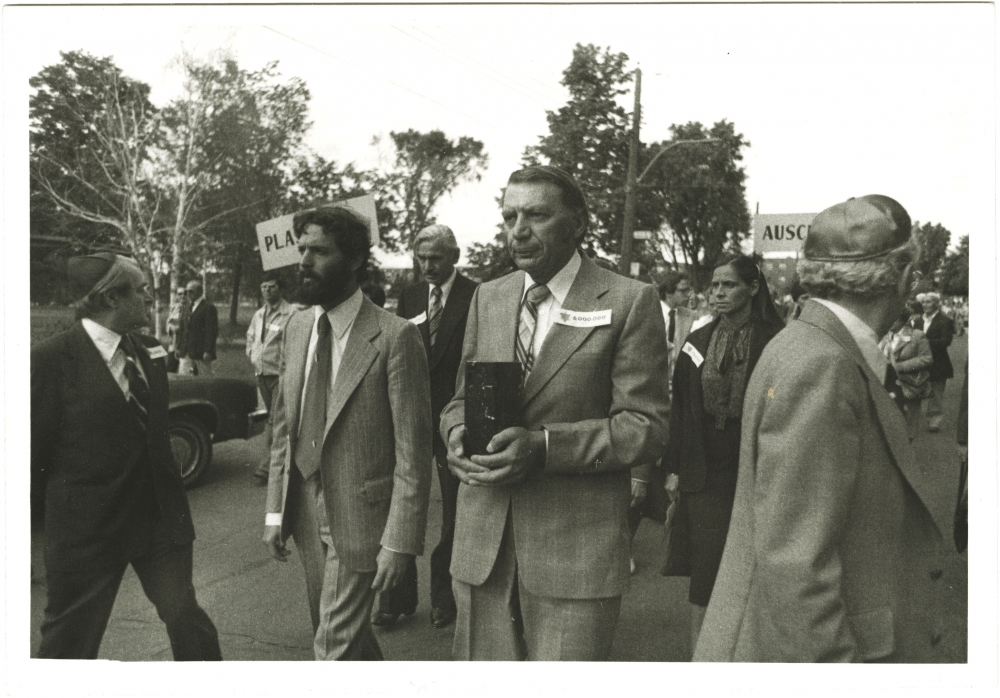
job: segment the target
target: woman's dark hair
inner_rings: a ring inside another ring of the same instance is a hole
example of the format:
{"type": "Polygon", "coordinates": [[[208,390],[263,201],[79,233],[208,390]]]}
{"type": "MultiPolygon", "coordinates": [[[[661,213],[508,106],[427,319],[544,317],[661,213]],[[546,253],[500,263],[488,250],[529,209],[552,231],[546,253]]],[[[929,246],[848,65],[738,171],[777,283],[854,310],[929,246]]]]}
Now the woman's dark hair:
{"type": "Polygon", "coordinates": [[[332,236],[340,252],[349,259],[360,257],[362,262],[355,275],[358,284],[362,284],[369,278],[368,265],[370,254],[369,230],[367,223],[347,208],[336,206],[327,206],[301,212],[295,215],[293,221],[293,231],[296,239],[300,238],[308,225],[317,225],[323,230],[324,234],[332,236]]]}
{"type": "Polygon", "coordinates": [[[751,300],[751,319],[760,322],[780,328],[784,328],[784,323],[774,304],[767,282],[756,259],[746,255],[738,254],[724,257],[722,261],[714,267],[716,269],[726,266],[731,266],[743,282],[750,286],[756,281],[758,285],[758,290],[751,300]]]}

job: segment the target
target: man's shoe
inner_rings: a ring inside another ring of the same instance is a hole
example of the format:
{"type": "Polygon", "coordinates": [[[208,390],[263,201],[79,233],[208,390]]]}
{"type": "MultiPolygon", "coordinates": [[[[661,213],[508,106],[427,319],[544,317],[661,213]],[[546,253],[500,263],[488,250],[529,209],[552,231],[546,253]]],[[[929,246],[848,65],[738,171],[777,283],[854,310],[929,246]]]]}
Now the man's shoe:
{"type": "Polygon", "coordinates": [[[453,623],[456,617],[456,611],[443,608],[436,607],[431,610],[431,623],[434,628],[439,629],[444,628],[453,623]]]}
{"type": "Polygon", "coordinates": [[[401,614],[397,613],[378,612],[372,620],[372,625],[380,627],[389,628],[395,625],[401,614]]]}
{"type": "Polygon", "coordinates": [[[371,621],[372,625],[385,628],[390,628],[395,625],[401,616],[410,616],[414,614],[416,609],[413,609],[407,612],[399,613],[378,612],[371,621]]]}

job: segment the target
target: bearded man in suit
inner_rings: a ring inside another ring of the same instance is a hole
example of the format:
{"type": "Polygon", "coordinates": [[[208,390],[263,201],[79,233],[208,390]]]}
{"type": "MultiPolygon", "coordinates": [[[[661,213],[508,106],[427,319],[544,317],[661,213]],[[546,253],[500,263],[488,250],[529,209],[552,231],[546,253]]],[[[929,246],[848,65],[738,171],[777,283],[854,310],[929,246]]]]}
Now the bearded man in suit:
{"type": "Polygon", "coordinates": [[[375,306],[359,289],[366,277],[370,246],[367,224],[348,209],[334,206],[298,213],[292,222],[300,254],[300,301],[313,306],[294,314],[285,326],[284,365],[274,400],[272,445],[264,540],[272,556],[283,562],[289,554],[284,541],[293,536],[305,569],[307,594],[314,631],[314,649],[316,660],[368,660],[384,658],[369,621],[376,591],[386,592],[401,581],[414,556],[422,553],[431,476],[431,408],[427,362],[417,327],[375,306]]]}
{"type": "MultiPolygon", "coordinates": [[[[437,430],[441,412],[454,395],[469,307],[477,283],[458,272],[455,267],[461,255],[453,232],[446,225],[434,224],[417,233],[414,244],[415,255],[424,280],[402,289],[397,310],[398,315],[418,325],[428,357],[430,373],[434,456],[442,498],[442,522],[440,539],[431,556],[431,623],[436,628],[444,628],[454,621],[456,610],[449,570],[451,563],[459,480],[447,469],[447,449],[437,430]]],[[[380,595],[379,610],[373,621],[376,626],[392,626],[402,614],[411,615],[417,607],[417,571],[415,563],[397,588],[380,595]]]]}
{"type": "Polygon", "coordinates": [[[926,292],[919,298],[923,313],[914,318],[913,325],[915,329],[922,330],[931,348],[933,363],[930,369],[930,380],[933,395],[925,400],[926,413],[928,420],[928,432],[940,432],[943,417],[943,395],[947,380],[954,377],[953,366],[947,349],[952,342],[955,332],[955,322],[941,311],[940,295],[935,292],[926,292]]]}
{"type": "Polygon", "coordinates": [[[221,656],[216,628],[197,602],[192,580],[192,545],[194,533],[189,506],[167,437],[168,388],[165,351],[156,339],[138,332],[150,324],[149,309],[152,302],[145,275],[134,259],[107,253],[69,259],[68,276],[83,298],[77,305],[77,322],[73,328],[38,345],[31,351],[31,457],[33,518],[44,518],[47,597],[39,658],[96,658],[125,569],[131,565],[166,627],[175,660],[220,660],[221,656]]]}
{"type": "Polygon", "coordinates": [[[797,270],[800,282],[810,296],[800,316],[766,345],[746,388],[739,470],[733,512],[721,565],[694,654],[694,661],[783,662],[868,661],[897,662],[934,662],[940,637],[935,616],[941,573],[937,563],[940,535],[927,506],[926,488],[900,412],[885,386],[895,386],[895,377],[877,343],[906,306],[919,254],[907,211],[889,196],[869,195],[838,204],[818,214],[811,226],[797,270]]]}
{"type": "Polygon", "coordinates": [[[454,650],[457,659],[603,660],[608,657],[629,573],[627,512],[630,500],[630,467],[653,461],[665,448],[667,420],[665,328],[655,288],[597,267],[578,250],[587,227],[588,213],[583,193],[572,176],[555,167],[529,167],[511,174],[501,204],[508,249],[519,271],[480,286],[471,302],[463,352],[464,361],[520,361],[525,375],[521,397],[521,424],[494,435],[484,455],[467,453],[464,441],[466,417],[464,364],[460,367],[455,397],[441,415],[441,437],[448,444],[448,465],[460,481],[451,573],[458,611],[454,650]]]}

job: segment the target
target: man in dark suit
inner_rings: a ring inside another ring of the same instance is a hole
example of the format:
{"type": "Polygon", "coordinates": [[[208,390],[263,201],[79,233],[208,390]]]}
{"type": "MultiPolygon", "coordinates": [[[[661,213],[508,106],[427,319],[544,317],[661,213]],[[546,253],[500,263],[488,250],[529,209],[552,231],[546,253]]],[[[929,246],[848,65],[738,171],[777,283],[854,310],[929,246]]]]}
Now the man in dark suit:
{"type": "MultiPolygon", "coordinates": [[[[440,539],[431,556],[431,622],[435,628],[444,628],[454,621],[456,610],[449,569],[451,561],[459,480],[447,469],[447,449],[437,430],[441,412],[454,395],[456,377],[461,359],[462,345],[470,302],[477,284],[454,269],[461,253],[452,230],[445,225],[432,225],[419,232],[415,239],[414,248],[424,281],[406,287],[400,295],[397,314],[416,324],[420,330],[429,361],[434,434],[433,438],[434,454],[442,497],[442,523],[440,539]]],[[[380,597],[379,610],[373,621],[376,626],[392,626],[402,614],[413,614],[417,604],[417,573],[414,563],[401,585],[380,597]]]]}
{"type": "Polygon", "coordinates": [[[216,343],[218,332],[218,320],[216,307],[204,298],[201,282],[193,280],[186,285],[186,292],[191,306],[191,310],[187,325],[181,331],[181,345],[179,349],[180,361],[179,373],[183,375],[192,375],[211,376],[213,372],[212,362],[216,359],[216,343]]]}
{"type": "Polygon", "coordinates": [[[458,610],[454,648],[456,659],[599,661],[608,658],[629,573],[627,512],[630,500],[630,468],[656,459],[666,447],[668,406],[664,376],[667,365],[666,330],[654,287],[597,267],[578,248],[587,228],[588,212],[583,192],[571,175],[555,167],[529,167],[511,174],[502,199],[503,228],[516,272],[478,287],[470,305],[462,361],[519,362],[523,368],[520,426],[505,429],[492,438],[483,455],[466,452],[466,393],[463,363],[459,368],[455,397],[442,412],[440,432],[448,447],[448,465],[460,479],[451,574],[458,610]]]}
{"type": "Polygon", "coordinates": [[[34,514],[40,516],[44,496],[45,560],[48,595],[39,658],[96,658],[123,574],[130,563],[166,627],[175,660],[221,660],[216,628],[196,600],[192,580],[192,544],[194,534],[189,507],[167,437],[168,384],[165,364],[166,352],[155,338],[136,333],[149,324],[150,295],[144,274],[133,260],[108,253],[70,259],[69,275],[84,297],[78,305],[78,322],[73,328],[38,345],[31,353],[31,465],[34,514]]]}
{"type": "Polygon", "coordinates": [[[924,313],[913,320],[915,329],[922,330],[931,347],[933,358],[929,380],[932,386],[933,393],[925,402],[925,410],[928,420],[928,432],[940,432],[943,417],[943,397],[946,381],[954,376],[953,367],[948,352],[948,348],[952,342],[955,332],[954,320],[940,311],[940,295],[934,292],[920,294],[919,300],[924,313]]]}

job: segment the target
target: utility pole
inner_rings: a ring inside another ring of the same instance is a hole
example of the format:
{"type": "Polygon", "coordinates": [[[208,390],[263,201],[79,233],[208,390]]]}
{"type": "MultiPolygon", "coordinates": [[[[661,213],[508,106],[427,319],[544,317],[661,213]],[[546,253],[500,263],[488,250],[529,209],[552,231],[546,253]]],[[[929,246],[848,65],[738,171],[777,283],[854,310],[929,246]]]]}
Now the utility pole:
{"type": "Polygon", "coordinates": [[[640,125],[641,121],[641,69],[637,68],[635,72],[636,76],[632,135],[629,144],[629,159],[625,192],[625,206],[619,268],[619,273],[625,276],[631,276],[631,267],[633,243],[633,232],[635,227],[636,213],[636,195],[640,125]]]}

